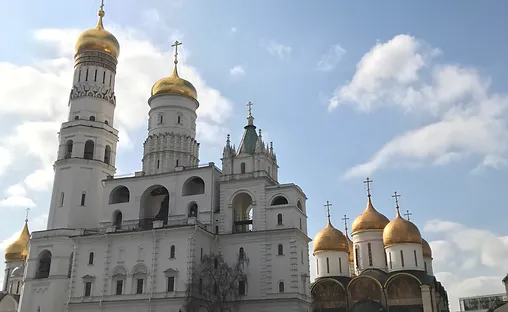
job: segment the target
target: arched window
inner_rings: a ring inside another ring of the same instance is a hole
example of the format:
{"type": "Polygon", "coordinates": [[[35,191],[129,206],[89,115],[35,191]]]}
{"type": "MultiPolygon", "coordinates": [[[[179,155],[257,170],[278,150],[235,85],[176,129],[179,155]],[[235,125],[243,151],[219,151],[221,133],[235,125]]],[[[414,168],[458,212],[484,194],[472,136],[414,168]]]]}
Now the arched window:
{"type": "Polygon", "coordinates": [[[282,244],[279,244],[278,247],[278,255],[282,255],[284,254],[284,250],[282,249],[284,249],[282,244]]]}
{"type": "Polygon", "coordinates": [[[104,159],[104,163],[105,163],[109,165],[110,164],[111,154],[111,148],[108,144],[105,148],[104,159]]]}
{"type": "Polygon", "coordinates": [[[108,120],[105,120],[104,122],[107,126],[109,124],[108,120]]]}
{"type": "Polygon", "coordinates": [[[284,293],[285,289],[285,287],[284,282],[280,281],[282,282],[279,282],[279,293],[284,293]]]}
{"type": "Polygon", "coordinates": [[[44,250],[39,254],[38,259],[38,264],[36,273],[35,278],[38,279],[48,278],[50,273],[51,263],[51,256],[52,258],[51,252],[47,250],[44,250]]]}
{"type": "Polygon", "coordinates": [[[122,225],[123,217],[122,212],[120,211],[116,211],[114,214],[114,218],[113,225],[114,225],[116,229],[120,229],[122,225]]]}
{"type": "Polygon", "coordinates": [[[75,116],[74,118],[75,120],[79,120],[79,116],[75,116]]]}
{"type": "Polygon", "coordinates": [[[404,257],[403,250],[400,250],[401,265],[403,267],[405,266],[404,259],[404,257]]]}
{"type": "Polygon", "coordinates": [[[368,252],[369,266],[373,266],[372,254],[371,243],[368,243],[367,248],[368,246],[368,252]]]}
{"type": "Polygon", "coordinates": [[[417,254],[416,250],[414,250],[414,254],[415,266],[418,267],[418,263],[417,254]]]}
{"type": "MultiPolygon", "coordinates": [[[[203,179],[199,177],[192,177],[187,180],[183,185],[182,190],[182,194],[183,196],[187,196],[203,194],[205,193],[205,183],[203,179]]],[[[178,167],[178,162],[177,165],[178,167]]]]}
{"type": "Polygon", "coordinates": [[[241,174],[244,174],[246,171],[246,165],[243,161],[241,164],[241,169],[240,167],[241,174]]]}
{"type": "Polygon", "coordinates": [[[175,258],[176,250],[176,249],[175,245],[171,245],[170,250],[170,258],[173,259],[175,258]]]}
{"type": "Polygon", "coordinates": [[[390,251],[389,254],[389,265],[391,270],[393,267],[392,259],[392,255],[390,251]]]}
{"type": "Polygon", "coordinates": [[[319,259],[316,259],[316,265],[317,275],[319,275],[319,259]]]}
{"type": "Polygon", "coordinates": [[[89,255],[88,263],[89,265],[93,265],[94,263],[94,252],[90,252],[89,255]]]}
{"type": "Polygon", "coordinates": [[[330,273],[330,268],[329,259],[327,256],[326,261],[327,274],[328,273],[330,273]]]}
{"type": "Polygon", "coordinates": [[[70,278],[72,273],[72,269],[74,257],[74,252],[72,252],[70,256],[68,268],[68,277],[70,278]]]}
{"type": "Polygon", "coordinates": [[[303,211],[303,208],[300,200],[298,200],[297,203],[297,207],[298,209],[303,211]]]}
{"type": "Polygon", "coordinates": [[[355,252],[355,257],[356,267],[359,267],[359,246],[357,245],[356,244],[355,249],[354,254],[355,252]]]}
{"type": "Polygon", "coordinates": [[[60,200],[59,205],[61,208],[64,204],[64,200],[65,196],[64,197],[64,192],[61,192],[60,196],[60,200]]]}
{"type": "Polygon", "coordinates": [[[181,117],[179,114],[177,117],[177,124],[181,124],[181,117]]]}
{"type": "Polygon", "coordinates": [[[243,247],[240,247],[239,252],[239,259],[242,260],[245,258],[245,254],[244,249],[243,247]]]}
{"type": "Polygon", "coordinates": [[[86,200],[86,193],[83,192],[81,196],[80,206],[81,204],[81,206],[85,206],[86,200]]]}
{"type": "Polygon", "coordinates": [[[161,112],[158,116],[158,124],[162,124],[164,121],[164,117],[162,113],[161,112]]]}
{"type": "Polygon", "coordinates": [[[95,121],[95,116],[90,116],[89,119],[91,121],[95,121]]]}
{"type": "Polygon", "coordinates": [[[342,273],[342,258],[339,258],[339,273],[342,273]]]}
{"type": "Polygon", "coordinates": [[[92,140],[88,140],[87,142],[86,140],[84,151],[84,159],[93,159],[94,153],[94,143],[92,140]]]}
{"type": "Polygon", "coordinates": [[[109,204],[125,203],[130,201],[130,192],[128,188],[124,186],[116,186],[110,194],[109,200],[109,204]]]}
{"type": "Polygon", "coordinates": [[[282,225],[283,218],[281,213],[280,212],[277,216],[277,225],[282,225]]]}
{"type": "Polygon", "coordinates": [[[72,140],[68,140],[66,143],[66,146],[64,158],[67,159],[71,158],[72,156],[73,146],[73,142],[72,140]]]}
{"type": "Polygon", "coordinates": [[[287,205],[288,203],[288,201],[286,197],[282,196],[278,196],[272,200],[271,206],[283,205],[287,205]]]}
{"type": "Polygon", "coordinates": [[[188,218],[189,217],[197,217],[198,211],[198,205],[196,203],[192,203],[189,208],[188,218]]]}

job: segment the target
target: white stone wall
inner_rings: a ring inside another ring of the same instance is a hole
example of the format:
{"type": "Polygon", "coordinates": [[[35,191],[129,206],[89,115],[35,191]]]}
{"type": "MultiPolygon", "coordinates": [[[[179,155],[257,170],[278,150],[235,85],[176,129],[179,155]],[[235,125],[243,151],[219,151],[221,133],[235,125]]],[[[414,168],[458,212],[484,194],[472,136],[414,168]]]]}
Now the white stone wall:
{"type": "Polygon", "coordinates": [[[422,245],[420,244],[397,244],[385,248],[388,261],[388,272],[391,272],[403,270],[415,270],[424,271],[425,269],[422,245]]]}
{"type": "Polygon", "coordinates": [[[424,271],[425,269],[427,274],[432,276],[434,275],[433,268],[432,258],[426,257],[424,257],[424,271]]]}
{"type": "Polygon", "coordinates": [[[343,276],[347,277],[351,276],[350,273],[349,256],[347,252],[333,251],[323,251],[314,255],[315,261],[316,270],[317,278],[323,277],[336,276],[343,276]]]}
{"type": "Polygon", "coordinates": [[[366,269],[371,269],[373,268],[385,271],[387,270],[387,264],[382,237],[382,231],[374,230],[369,231],[363,231],[352,235],[355,266],[357,276],[362,271],[366,269]],[[369,243],[370,245],[370,257],[369,254],[369,243]]]}

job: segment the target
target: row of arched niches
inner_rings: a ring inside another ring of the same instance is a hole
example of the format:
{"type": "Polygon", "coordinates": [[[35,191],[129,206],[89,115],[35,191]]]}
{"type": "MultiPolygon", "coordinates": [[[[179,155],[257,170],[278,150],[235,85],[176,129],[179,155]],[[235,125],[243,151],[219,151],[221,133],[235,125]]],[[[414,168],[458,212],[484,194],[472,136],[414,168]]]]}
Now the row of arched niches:
{"type": "Polygon", "coordinates": [[[330,277],[317,279],[311,287],[312,307],[313,312],[424,312],[421,285],[428,285],[431,292],[435,293],[433,305],[438,307],[438,311],[448,311],[448,300],[446,292],[440,283],[434,277],[418,271],[406,273],[399,272],[388,274],[382,271],[373,269],[362,272],[361,276],[353,277],[330,277]]]}

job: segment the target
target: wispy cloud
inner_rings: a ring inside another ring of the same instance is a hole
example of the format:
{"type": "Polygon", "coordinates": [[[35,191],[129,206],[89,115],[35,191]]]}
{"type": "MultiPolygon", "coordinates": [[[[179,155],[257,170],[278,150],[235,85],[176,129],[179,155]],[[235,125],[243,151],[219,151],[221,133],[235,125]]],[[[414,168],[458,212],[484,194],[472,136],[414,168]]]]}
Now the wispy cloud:
{"type": "Polygon", "coordinates": [[[321,58],[317,64],[317,66],[318,70],[326,72],[334,69],[340,61],[345,53],[346,53],[346,50],[342,48],[339,44],[336,44],[329,48],[329,50],[322,55],[321,58]]]}
{"type": "Polygon", "coordinates": [[[284,59],[286,58],[291,54],[292,50],[290,46],[282,44],[272,40],[268,42],[265,47],[270,54],[279,57],[280,59],[284,59]]]}
{"type": "Polygon", "coordinates": [[[238,65],[237,65],[230,69],[230,75],[235,77],[237,76],[241,76],[245,74],[245,70],[242,66],[238,65]]]}

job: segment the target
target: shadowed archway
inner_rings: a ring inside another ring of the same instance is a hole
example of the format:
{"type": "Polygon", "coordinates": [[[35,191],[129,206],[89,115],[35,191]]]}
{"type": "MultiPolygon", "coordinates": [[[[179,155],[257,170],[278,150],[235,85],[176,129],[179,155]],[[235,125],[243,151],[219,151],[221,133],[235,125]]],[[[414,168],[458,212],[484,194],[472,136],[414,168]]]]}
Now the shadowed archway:
{"type": "Polygon", "coordinates": [[[159,185],[154,185],[145,190],[141,197],[140,206],[139,224],[141,228],[145,229],[149,229],[153,228],[153,221],[163,221],[163,224],[166,225],[168,221],[169,209],[169,193],[167,189],[163,186],[159,185]]]}

